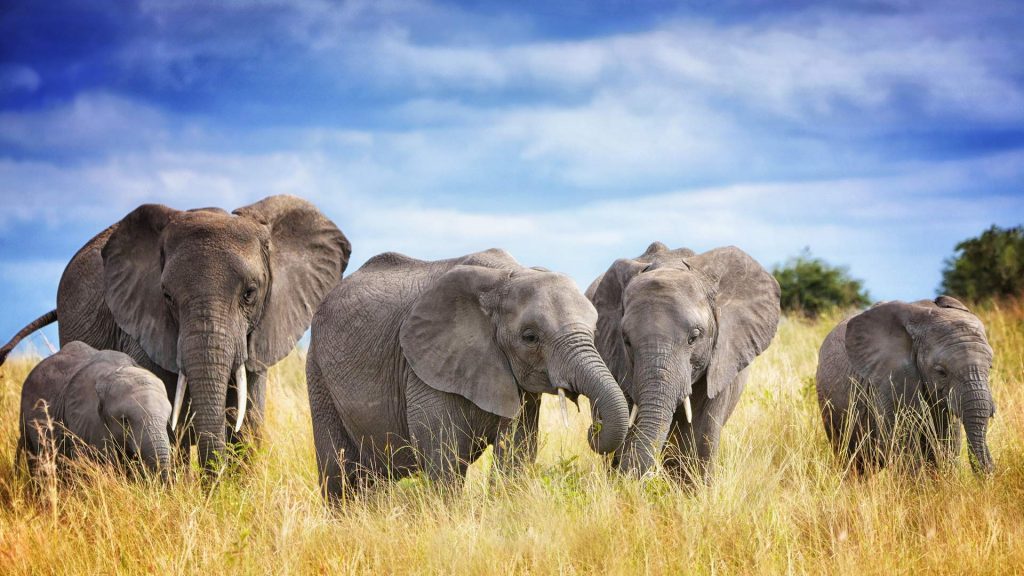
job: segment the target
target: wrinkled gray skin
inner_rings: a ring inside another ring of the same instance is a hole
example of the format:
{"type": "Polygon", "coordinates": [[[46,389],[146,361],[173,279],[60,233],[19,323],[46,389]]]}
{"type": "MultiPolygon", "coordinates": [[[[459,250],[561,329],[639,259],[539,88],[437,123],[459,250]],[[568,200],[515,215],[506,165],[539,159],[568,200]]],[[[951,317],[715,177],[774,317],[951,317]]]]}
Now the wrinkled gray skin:
{"type": "Polygon", "coordinates": [[[590,285],[586,293],[598,311],[597,348],[621,386],[631,408],[637,404],[637,416],[615,464],[627,474],[642,476],[650,472],[657,456],[669,442],[662,461],[665,471],[675,478],[689,483],[709,480],[722,428],[737,404],[745,384],[748,364],[768,346],[776,331],[780,313],[780,289],[774,278],[746,253],[734,247],[718,248],[698,255],[687,249],[669,250],[664,244],[654,241],[640,258],[618,260],[590,285]],[[683,402],[689,396],[692,408],[692,424],[687,422],[683,402]]]}
{"type": "Polygon", "coordinates": [[[237,410],[235,371],[244,365],[248,383],[247,408],[242,434],[258,437],[264,406],[267,368],[285,356],[305,330],[324,295],[338,283],[352,250],[346,237],[309,202],[292,196],[273,196],[230,213],[215,208],[181,211],[157,204],[142,205],[88,242],[68,264],[59,286],[56,308],[62,345],[78,339],[96,348],[122,351],[164,380],[169,399],[174,397],[180,372],[187,376],[185,407],[178,423],[192,422],[189,441],[198,441],[200,463],[210,466],[227,442],[241,439],[233,433],[237,410]]]}
{"type": "Polygon", "coordinates": [[[987,425],[996,410],[987,381],[993,356],[981,321],[958,300],[942,295],[933,301],[926,300],[910,303],[895,301],[879,304],[839,324],[826,338],[820,350],[816,379],[817,393],[827,435],[836,452],[851,457],[860,473],[883,467],[893,451],[909,455],[915,467],[923,461],[935,464],[945,458],[955,458],[960,446],[959,418],[966,432],[972,465],[977,472],[987,473],[993,469],[993,460],[986,442],[987,425]],[[901,438],[893,438],[898,413],[905,418],[901,438]]]}
{"type": "Polygon", "coordinates": [[[71,342],[36,366],[25,381],[22,391],[19,447],[25,451],[31,475],[39,474],[39,455],[48,446],[56,447],[63,458],[83,457],[91,448],[103,461],[124,462],[123,458],[141,461],[149,471],[166,479],[169,470],[171,449],[169,432],[170,404],[162,381],[151,373],[139,367],[125,354],[113,351],[98,351],[81,342],[71,342]]]}
{"type": "Polygon", "coordinates": [[[590,398],[594,420],[602,425],[590,434],[591,446],[603,454],[617,449],[625,436],[628,413],[621,392],[593,345],[596,312],[567,276],[522,266],[502,250],[491,250],[453,259],[428,263],[391,252],[376,256],[332,290],[314,317],[306,370],[320,480],[329,500],[383,477],[397,479],[422,469],[432,478],[446,483],[460,483],[468,465],[493,443],[498,466],[510,470],[535,458],[541,393],[554,393],[558,387],[590,398]]]}

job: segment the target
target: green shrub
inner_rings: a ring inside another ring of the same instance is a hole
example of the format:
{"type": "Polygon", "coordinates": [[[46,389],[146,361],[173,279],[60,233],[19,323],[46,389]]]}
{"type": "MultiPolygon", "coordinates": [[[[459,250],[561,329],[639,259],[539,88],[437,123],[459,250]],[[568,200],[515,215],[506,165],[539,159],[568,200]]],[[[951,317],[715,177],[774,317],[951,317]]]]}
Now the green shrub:
{"type": "Polygon", "coordinates": [[[798,256],[791,258],[783,265],[776,265],[772,271],[781,288],[781,306],[785,312],[802,314],[811,317],[816,317],[821,313],[834,307],[849,308],[867,306],[870,302],[868,293],[864,290],[862,281],[850,277],[846,268],[833,266],[821,259],[812,256],[809,248],[805,248],[798,256]]]}
{"type": "Polygon", "coordinates": [[[962,241],[956,245],[954,255],[946,260],[942,274],[943,278],[939,291],[965,300],[976,301],[987,298],[1017,296],[1024,293],[1024,226],[1003,229],[993,225],[979,236],[962,241]]]}

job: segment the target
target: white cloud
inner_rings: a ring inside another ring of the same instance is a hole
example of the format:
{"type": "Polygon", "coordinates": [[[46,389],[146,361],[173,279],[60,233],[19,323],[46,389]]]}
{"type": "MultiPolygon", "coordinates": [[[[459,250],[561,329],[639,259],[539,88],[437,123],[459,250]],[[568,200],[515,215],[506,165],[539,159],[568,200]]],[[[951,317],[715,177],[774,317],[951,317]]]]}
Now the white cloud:
{"type": "Polygon", "coordinates": [[[41,79],[38,73],[34,69],[29,66],[13,63],[0,63],[0,94],[8,94],[22,92],[34,93],[41,86],[41,79]]]}
{"type": "Polygon", "coordinates": [[[263,155],[172,153],[123,155],[99,165],[54,167],[39,163],[0,162],[0,182],[13,187],[0,191],[15,209],[0,221],[0,231],[11,218],[46,220],[62,227],[69,225],[83,240],[143,202],[162,202],[180,208],[214,205],[230,209],[275,193],[297,193],[315,202],[342,227],[354,244],[353,268],[376,253],[393,250],[428,259],[449,257],[495,246],[506,248],[525,264],[541,265],[571,274],[583,288],[615,258],[638,254],[652,239],[701,250],[728,244],[740,245],[767,266],[795,254],[805,245],[835,263],[849,264],[855,276],[865,278],[877,297],[926,297],[937,284],[942,258],[951,253],[954,242],[976,234],[992,223],[1013,224],[1024,214],[1024,198],[1015,195],[972,199],[963,190],[1002,189],[1024,177],[1024,151],[967,161],[911,164],[894,169],[890,176],[708,187],[606,200],[582,201],[570,207],[533,206],[510,213],[495,205],[475,210],[376,194],[357,178],[363,171],[359,165],[336,164],[329,158],[297,151],[263,155]],[[7,195],[12,188],[30,192],[17,198],[7,195]]]}
{"type": "Polygon", "coordinates": [[[0,112],[0,145],[14,146],[21,149],[51,153],[103,151],[130,148],[143,144],[151,144],[166,137],[167,127],[163,113],[152,107],[106,92],[81,93],[69,102],[33,111],[0,112]]]}

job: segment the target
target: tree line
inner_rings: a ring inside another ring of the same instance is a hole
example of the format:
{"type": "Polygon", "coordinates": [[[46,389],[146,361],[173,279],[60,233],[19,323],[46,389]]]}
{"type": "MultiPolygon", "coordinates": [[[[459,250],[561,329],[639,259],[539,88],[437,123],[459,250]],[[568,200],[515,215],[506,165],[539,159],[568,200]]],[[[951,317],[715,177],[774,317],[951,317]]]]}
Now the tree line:
{"type": "MultiPolygon", "coordinates": [[[[988,299],[1014,298],[1024,293],[1024,225],[1004,229],[994,225],[978,236],[961,241],[955,246],[953,254],[944,261],[941,282],[937,293],[950,295],[962,300],[976,302],[988,299]]],[[[799,254],[776,266],[771,271],[781,286],[781,303],[784,311],[813,318],[832,308],[864,308],[872,301],[861,280],[852,277],[847,267],[833,265],[811,254],[808,247],[799,254]]]]}

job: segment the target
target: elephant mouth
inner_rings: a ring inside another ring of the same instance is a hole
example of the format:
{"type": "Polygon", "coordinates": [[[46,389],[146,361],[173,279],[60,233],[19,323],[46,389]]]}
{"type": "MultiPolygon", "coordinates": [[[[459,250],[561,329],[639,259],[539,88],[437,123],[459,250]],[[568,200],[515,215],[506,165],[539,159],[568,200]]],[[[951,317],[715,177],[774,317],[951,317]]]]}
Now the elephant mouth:
{"type": "MultiPolygon", "coordinates": [[[[237,405],[237,411],[234,429],[236,433],[240,431],[247,408],[248,386],[246,369],[244,363],[236,368],[233,378],[236,387],[237,405]]],[[[172,432],[176,430],[184,400],[188,383],[188,379],[183,369],[179,374],[171,417],[171,428],[172,432]]]]}

